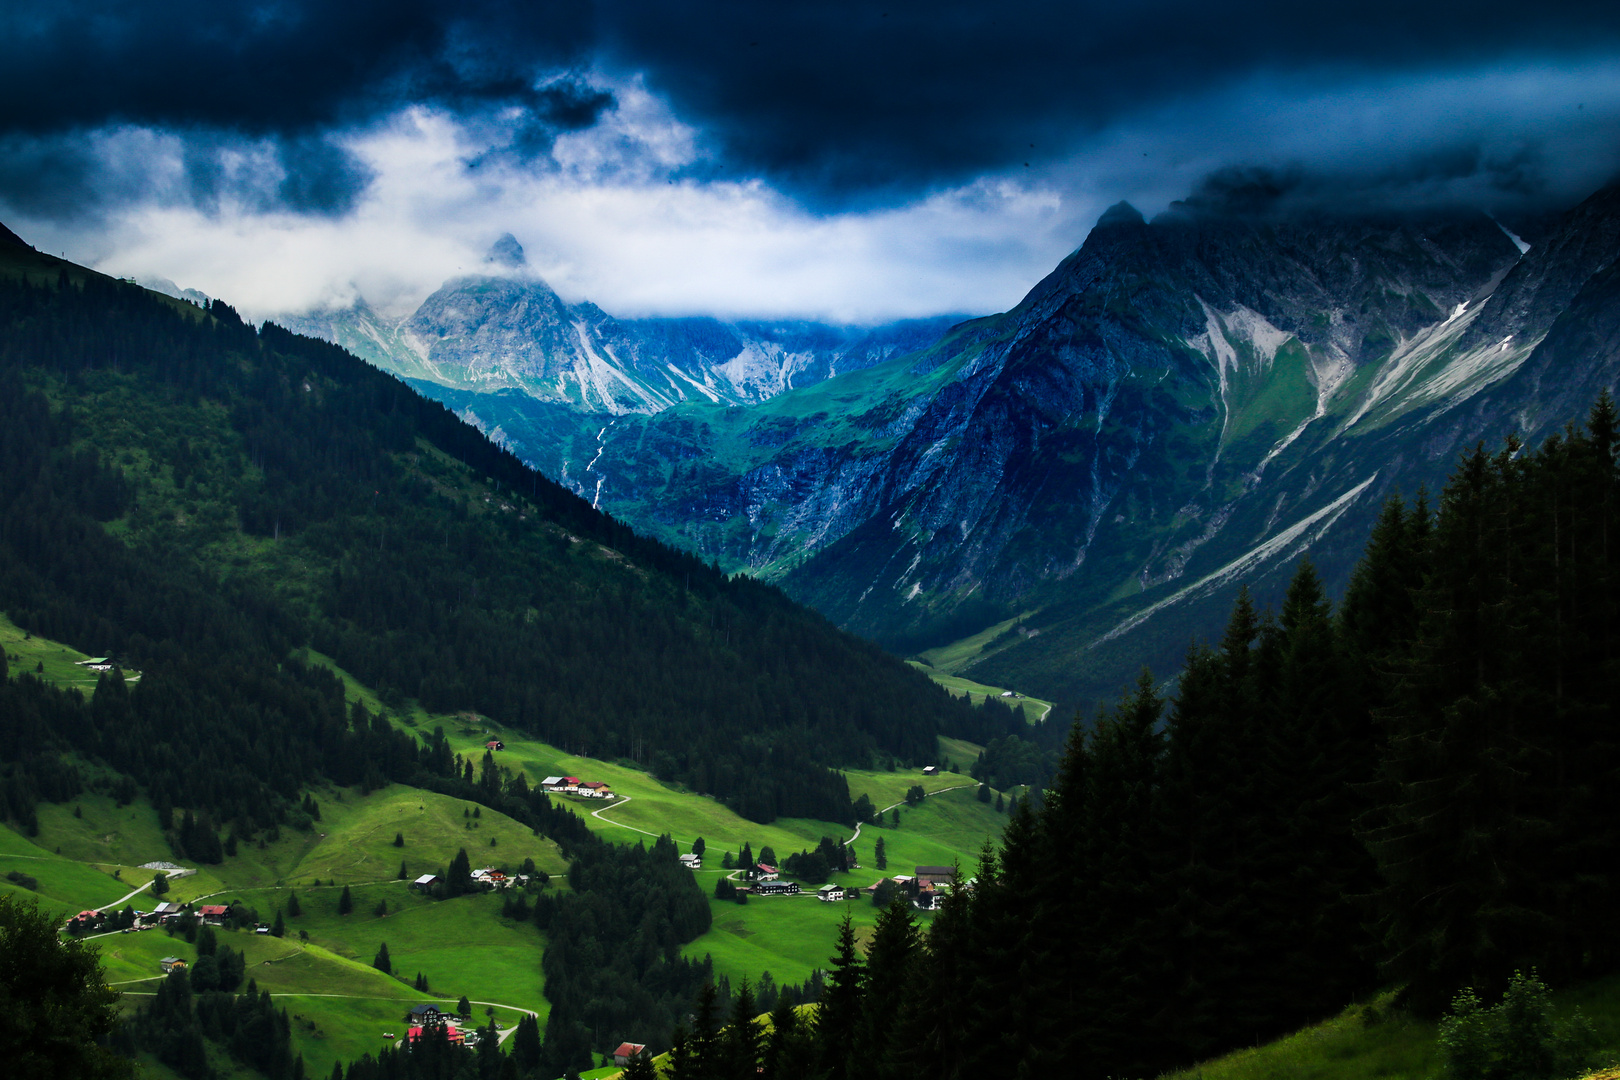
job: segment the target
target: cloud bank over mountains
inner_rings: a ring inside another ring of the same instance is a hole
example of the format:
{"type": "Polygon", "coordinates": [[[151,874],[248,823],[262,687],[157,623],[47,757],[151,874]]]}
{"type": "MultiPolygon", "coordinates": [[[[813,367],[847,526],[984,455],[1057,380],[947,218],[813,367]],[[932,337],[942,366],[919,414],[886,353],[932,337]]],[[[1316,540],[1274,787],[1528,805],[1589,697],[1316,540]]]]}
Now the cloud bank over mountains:
{"type": "Polygon", "coordinates": [[[229,298],[258,315],[366,297],[403,308],[453,274],[477,272],[490,242],[510,230],[529,252],[531,267],[565,294],[627,313],[811,316],[852,321],[1006,307],[1082,237],[1103,207],[1125,197],[1151,214],[1219,176],[1263,176],[1280,187],[1278,204],[1403,206],[1464,201],[1510,215],[1578,197],[1620,167],[1620,8],[1599,3],[1501,4],[1373,3],[1331,12],[1280,4],[852,4],[398,2],[122,5],[86,0],[42,7],[6,0],[0,11],[0,215],[36,243],[121,273],[160,274],[229,298]]]}

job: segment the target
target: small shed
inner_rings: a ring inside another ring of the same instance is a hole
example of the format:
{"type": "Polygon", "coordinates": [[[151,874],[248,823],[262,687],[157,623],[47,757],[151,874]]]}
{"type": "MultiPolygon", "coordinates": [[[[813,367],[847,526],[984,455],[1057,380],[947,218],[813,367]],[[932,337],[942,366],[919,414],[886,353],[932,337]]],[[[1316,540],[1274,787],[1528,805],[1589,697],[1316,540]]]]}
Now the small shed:
{"type": "Polygon", "coordinates": [[[176,970],[184,970],[187,966],[186,961],[180,958],[172,956],[161,958],[160,963],[161,970],[166,974],[176,970]]]}
{"type": "Polygon", "coordinates": [[[504,750],[504,743],[498,739],[492,739],[485,743],[487,751],[500,751],[504,750]]]}
{"type": "Polygon", "coordinates": [[[426,891],[440,881],[439,876],[432,874],[423,874],[412,882],[412,887],[416,888],[421,891],[426,891]]]}
{"type": "Polygon", "coordinates": [[[637,1044],[626,1041],[621,1043],[613,1052],[613,1059],[616,1066],[624,1067],[630,1064],[631,1060],[646,1053],[646,1046],[642,1044],[637,1044]]]}

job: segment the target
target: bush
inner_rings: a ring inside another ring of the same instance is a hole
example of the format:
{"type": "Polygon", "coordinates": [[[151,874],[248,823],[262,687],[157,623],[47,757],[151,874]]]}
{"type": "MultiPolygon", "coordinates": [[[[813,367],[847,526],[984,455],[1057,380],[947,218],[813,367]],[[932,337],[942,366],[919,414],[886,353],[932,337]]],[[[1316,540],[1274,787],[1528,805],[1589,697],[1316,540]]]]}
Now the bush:
{"type": "Polygon", "coordinates": [[[1454,999],[1450,1012],[1440,1021],[1438,1042],[1445,1063],[1443,1075],[1448,1080],[1564,1080],[1583,1071],[1596,1040],[1592,1026],[1578,1012],[1566,1022],[1553,1021],[1550,991],[1532,971],[1529,975],[1516,971],[1499,1004],[1487,1009],[1471,988],[1462,990],[1454,999]]]}

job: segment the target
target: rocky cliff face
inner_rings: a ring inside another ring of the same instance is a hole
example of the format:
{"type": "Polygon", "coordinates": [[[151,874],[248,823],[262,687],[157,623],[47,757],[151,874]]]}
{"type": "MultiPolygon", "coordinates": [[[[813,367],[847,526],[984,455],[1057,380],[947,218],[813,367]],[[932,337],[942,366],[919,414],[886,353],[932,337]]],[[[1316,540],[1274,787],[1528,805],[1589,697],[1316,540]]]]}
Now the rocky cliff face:
{"type": "Polygon", "coordinates": [[[1072,701],[1108,692],[1142,659],[1172,670],[1193,631],[1217,625],[1239,580],[1270,589],[1308,548],[1332,582],[1346,577],[1383,496],[1442,483],[1458,449],[1517,427],[1533,437],[1585,409],[1617,364],[1620,202],[1611,188],[1546,226],[1530,249],[1485,215],[1254,221],[1181,205],[1149,224],[1126,205],[1111,209],[1081,248],[1007,314],[962,324],[926,350],[743,409],[683,408],[617,421],[595,434],[583,479],[614,512],[728,563],[771,574],[840,623],[908,652],[1019,616],[974,668],[977,676],[1072,701]]]}

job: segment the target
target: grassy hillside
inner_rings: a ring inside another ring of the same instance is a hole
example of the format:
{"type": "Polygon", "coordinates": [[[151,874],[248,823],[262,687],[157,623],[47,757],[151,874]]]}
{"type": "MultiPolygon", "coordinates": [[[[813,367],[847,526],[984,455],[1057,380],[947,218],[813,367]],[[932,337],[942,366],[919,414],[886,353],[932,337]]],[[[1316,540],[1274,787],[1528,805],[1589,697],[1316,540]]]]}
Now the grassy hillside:
{"type": "MultiPolygon", "coordinates": [[[[269,922],[296,891],[302,914],[286,917],[286,938],[228,932],[220,941],[248,955],[250,976],[295,1016],[294,1037],[311,1075],[329,1074],[332,1064],[378,1048],[384,1031],[400,1032],[402,1011],[418,1000],[496,1002],[501,1027],[516,1023],[513,1007],[549,1013],[539,961],[545,938],[531,925],[501,918],[499,896],[479,895],[436,902],[413,891],[397,876],[402,861],[409,877],[442,870],[463,846],[474,865],[519,865],[528,857],[553,877],[551,888],[566,888],[566,862],[555,844],[498,812],[420,789],[392,784],[369,793],[328,785],[310,789],[321,816],[308,830],[282,829],[278,838],[240,844],[237,856],[172,881],[167,900],[247,903],[269,922]],[[398,979],[381,975],[370,964],[385,941],[398,979]],[[407,983],[420,971],[437,996],[419,994],[407,983]],[[342,886],[351,886],[352,912],[336,913],[342,886]]],[[[659,780],[628,762],[608,762],[572,755],[473,713],[431,714],[412,699],[389,710],[374,692],[320,654],[305,653],[340,676],[347,699],[387,714],[399,730],[422,734],[442,725],[455,752],[479,760],[492,734],[506,742],[496,759],[536,783],[546,775],[565,774],[606,780],[620,797],[614,801],[566,799],[593,831],[618,843],[649,842],[656,833],[670,832],[685,850],[701,835],[709,850],[699,884],[711,894],[724,851],[773,846],[781,856],[851,832],[835,823],[787,818],[765,825],[743,819],[714,798],[659,780]]],[[[0,890],[34,895],[62,914],[118,901],[153,877],[140,863],[174,859],[151,804],[142,797],[120,807],[111,794],[92,789],[63,804],[40,804],[37,838],[0,827],[0,890]],[[13,868],[35,879],[32,891],[3,878],[13,868]]],[[[986,839],[997,836],[1006,818],[975,798],[976,784],[960,773],[925,779],[913,770],[858,770],[847,773],[852,796],[866,795],[881,809],[900,803],[901,825],[864,826],[855,842],[863,867],[835,879],[858,886],[927,863],[962,861],[967,868],[986,839]],[[902,805],[907,788],[919,783],[935,794],[914,808],[902,805]],[[883,836],[890,866],[882,873],[873,864],[876,837],[883,836]]],[[[769,971],[779,983],[803,981],[828,962],[838,922],[847,908],[864,933],[876,919],[870,903],[827,904],[803,895],[755,899],[746,905],[711,900],[713,928],[683,948],[689,958],[712,957],[718,972],[736,982],[769,971]]],[[[156,982],[159,957],[195,955],[184,939],[154,930],[97,938],[108,976],[133,1009],[156,982]]],[[[75,653],[59,643],[14,632],[5,647],[45,659],[45,680],[90,693],[75,653]]],[[[980,748],[970,743],[942,739],[942,755],[968,764],[980,748]]],[[[145,891],[128,902],[148,910],[155,900],[145,891]]]]}
{"type": "MultiPolygon", "coordinates": [[[[1440,1074],[1442,1062],[1436,1043],[1437,1025],[1390,1008],[1393,993],[1385,993],[1370,1001],[1355,1004],[1337,1016],[1271,1043],[1243,1050],[1166,1076],[1163,1080],[1428,1080],[1440,1074]]],[[[1600,1042],[1593,1055],[1598,1063],[1611,1067],[1620,1060],[1620,980],[1619,976],[1554,991],[1555,1015],[1565,1018],[1577,1010],[1591,1022],[1600,1042]]]]}

